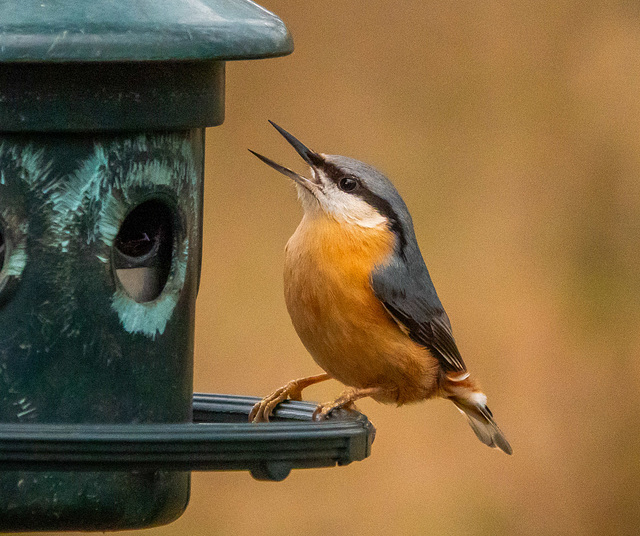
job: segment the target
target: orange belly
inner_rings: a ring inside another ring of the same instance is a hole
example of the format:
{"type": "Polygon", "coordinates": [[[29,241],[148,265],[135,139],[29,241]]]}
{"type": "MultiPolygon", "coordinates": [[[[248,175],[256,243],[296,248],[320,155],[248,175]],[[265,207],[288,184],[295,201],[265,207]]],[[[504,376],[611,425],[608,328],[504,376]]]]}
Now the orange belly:
{"type": "Polygon", "coordinates": [[[374,266],[383,264],[391,252],[394,244],[393,234],[384,227],[372,228],[342,225],[328,218],[309,219],[306,215],[287,245],[285,263],[285,300],[294,326],[301,340],[319,366],[336,379],[347,385],[360,388],[384,386],[390,394],[377,398],[382,402],[404,403],[428,398],[436,393],[438,362],[426,349],[413,342],[396,324],[373,293],[370,281],[370,274],[374,266]]]}

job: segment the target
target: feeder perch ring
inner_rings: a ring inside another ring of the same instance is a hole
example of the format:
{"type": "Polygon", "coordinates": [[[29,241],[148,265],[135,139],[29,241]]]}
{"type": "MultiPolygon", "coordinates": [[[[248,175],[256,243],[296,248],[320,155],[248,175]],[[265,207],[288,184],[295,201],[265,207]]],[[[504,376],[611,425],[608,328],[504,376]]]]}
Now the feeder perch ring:
{"type": "Polygon", "coordinates": [[[315,404],[304,402],[288,401],[279,405],[270,423],[248,423],[248,414],[259,398],[230,395],[196,393],[193,397],[193,422],[172,424],[0,424],[0,471],[16,470],[27,471],[210,471],[247,470],[258,480],[281,481],[294,469],[328,467],[359,461],[369,456],[376,430],[366,417],[358,412],[345,410],[336,411],[328,420],[317,422],[312,420],[315,404]]]}

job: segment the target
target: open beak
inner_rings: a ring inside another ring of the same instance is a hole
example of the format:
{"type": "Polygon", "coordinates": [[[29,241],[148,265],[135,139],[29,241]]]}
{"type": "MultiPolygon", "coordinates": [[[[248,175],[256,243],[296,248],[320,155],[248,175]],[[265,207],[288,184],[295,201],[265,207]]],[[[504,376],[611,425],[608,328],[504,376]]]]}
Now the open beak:
{"type": "MultiPolygon", "coordinates": [[[[324,161],[323,157],[317,153],[309,149],[296,138],[285,130],[273,122],[269,121],[278,131],[294,148],[307,164],[314,168],[320,167],[324,161]]],[[[274,169],[293,180],[297,183],[313,192],[320,185],[315,181],[302,176],[287,168],[276,163],[270,159],[254,151],[249,149],[249,151],[265,163],[274,169]]]]}

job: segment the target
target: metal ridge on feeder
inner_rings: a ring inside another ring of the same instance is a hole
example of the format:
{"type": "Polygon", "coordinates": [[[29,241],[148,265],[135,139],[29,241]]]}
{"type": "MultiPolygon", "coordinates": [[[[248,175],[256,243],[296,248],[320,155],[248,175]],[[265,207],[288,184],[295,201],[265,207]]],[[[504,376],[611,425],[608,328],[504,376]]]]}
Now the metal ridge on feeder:
{"type": "Polygon", "coordinates": [[[39,0],[24,0],[19,7],[10,2],[0,3],[0,62],[43,61],[144,61],[253,59],[280,56],[292,53],[293,41],[283,22],[270,12],[247,0],[195,0],[188,2],[158,2],[154,0],[98,0],[91,2],[54,2],[39,0]]]}

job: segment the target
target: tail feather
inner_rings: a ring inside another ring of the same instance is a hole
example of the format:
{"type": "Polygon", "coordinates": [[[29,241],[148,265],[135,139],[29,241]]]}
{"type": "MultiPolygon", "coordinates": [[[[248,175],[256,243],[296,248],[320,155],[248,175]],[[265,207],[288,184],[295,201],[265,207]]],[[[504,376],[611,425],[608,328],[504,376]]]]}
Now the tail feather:
{"type": "Polygon", "coordinates": [[[512,448],[502,432],[494,420],[491,412],[486,405],[486,397],[481,393],[471,393],[471,396],[463,398],[458,396],[449,398],[459,410],[467,416],[469,424],[476,435],[481,442],[490,447],[499,449],[509,455],[512,455],[512,448]]]}

